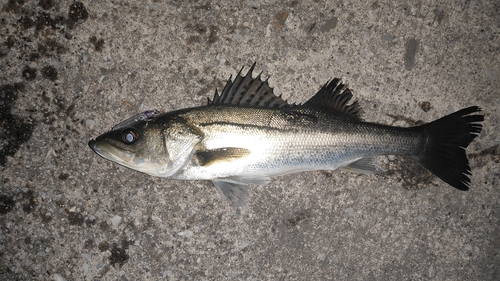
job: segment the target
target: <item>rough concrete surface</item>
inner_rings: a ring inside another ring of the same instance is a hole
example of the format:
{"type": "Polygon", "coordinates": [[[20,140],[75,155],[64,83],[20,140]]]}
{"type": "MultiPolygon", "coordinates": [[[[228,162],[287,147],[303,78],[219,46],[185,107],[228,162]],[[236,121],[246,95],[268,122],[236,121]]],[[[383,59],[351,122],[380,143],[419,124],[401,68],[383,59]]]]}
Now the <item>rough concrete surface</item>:
{"type": "Polygon", "coordinates": [[[0,0],[0,105],[1,109],[0,152],[0,280],[500,280],[500,171],[499,167],[500,95],[500,2],[494,1],[311,1],[108,1],[0,0]],[[432,120],[473,104],[483,108],[485,116],[484,129],[468,149],[472,170],[471,190],[464,192],[453,189],[413,162],[397,157],[380,157],[388,172],[378,175],[360,175],[337,171],[299,173],[276,178],[268,186],[253,186],[250,208],[242,217],[237,217],[208,181],[183,182],[150,177],[104,160],[89,149],[86,143],[122,120],[146,109],[170,110],[201,105],[243,66],[249,68],[254,61],[278,93],[293,102],[305,102],[330,78],[339,77],[348,84],[363,107],[367,121],[404,126],[432,120]]]}

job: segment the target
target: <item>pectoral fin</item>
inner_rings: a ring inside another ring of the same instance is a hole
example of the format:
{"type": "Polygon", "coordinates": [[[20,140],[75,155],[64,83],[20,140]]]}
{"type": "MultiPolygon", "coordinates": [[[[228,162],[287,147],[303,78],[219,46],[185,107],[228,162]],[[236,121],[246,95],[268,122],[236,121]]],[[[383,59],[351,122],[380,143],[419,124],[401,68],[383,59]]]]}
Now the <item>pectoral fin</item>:
{"type": "Polygon", "coordinates": [[[197,151],[194,156],[197,159],[200,166],[208,166],[220,162],[230,162],[244,157],[250,154],[250,150],[243,148],[227,147],[225,148],[220,148],[211,150],[203,151],[197,151]]]}
{"type": "Polygon", "coordinates": [[[368,156],[370,157],[365,157],[353,162],[347,166],[340,168],[345,171],[359,173],[371,174],[383,172],[385,171],[377,164],[377,157],[375,156],[368,156]]]}

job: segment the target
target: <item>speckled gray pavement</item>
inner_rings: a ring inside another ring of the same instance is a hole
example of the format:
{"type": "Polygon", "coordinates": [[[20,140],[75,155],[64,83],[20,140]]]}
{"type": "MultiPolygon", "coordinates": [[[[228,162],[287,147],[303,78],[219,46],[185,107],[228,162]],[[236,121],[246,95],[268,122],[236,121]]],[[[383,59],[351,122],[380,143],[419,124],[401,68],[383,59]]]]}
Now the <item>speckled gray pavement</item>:
{"type": "Polygon", "coordinates": [[[500,1],[420,1],[416,4],[387,1],[181,1],[110,1],[0,0],[0,107],[1,111],[0,150],[0,280],[500,280],[500,151],[500,89],[500,1]],[[237,218],[209,181],[185,182],[154,178],[104,160],[89,149],[87,142],[127,117],[151,108],[165,111],[201,105],[243,66],[248,69],[254,61],[276,91],[292,102],[305,102],[330,78],[339,77],[348,84],[363,107],[367,121],[403,126],[432,120],[473,104],[483,108],[485,116],[484,129],[468,149],[473,174],[470,191],[461,192],[447,185],[413,162],[397,157],[380,157],[381,164],[389,171],[379,175],[360,175],[337,171],[299,173],[273,179],[267,187],[253,186],[249,211],[237,218]]]}

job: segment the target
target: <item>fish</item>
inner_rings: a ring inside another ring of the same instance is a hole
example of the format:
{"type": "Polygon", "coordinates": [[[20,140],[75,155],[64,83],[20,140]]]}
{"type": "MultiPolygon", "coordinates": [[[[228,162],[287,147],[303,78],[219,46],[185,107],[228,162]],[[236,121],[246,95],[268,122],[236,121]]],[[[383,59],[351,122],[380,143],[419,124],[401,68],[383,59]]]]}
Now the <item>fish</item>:
{"type": "Polygon", "coordinates": [[[362,117],[363,111],[359,102],[354,100],[351,90],[337,78],[329,80],[313,97],[301,104],[291,103],[276,95],[267,80],[261,78],[262,72],[253,78],[254,63],[244,76],[242,67],[233,80],[231,75],[220,94],[215,90],[214,96],[203,106],[182,109],[163,113],[157,110],[149,110],[138,114],[114,126],[110,131],[99,136],[88,143],[93,151],[104,158],[131,169],[153,176],[177,180],[209,180],[234,210],[239,213],[248,207],[249,185],[264,185],[270,182],[271,178],[297,172],[340,169],[346,171],[372,174],[385,171],[378,165],[378,157],[385,155],[399,155],[413,159],[446,183],[460,190],[469,190],[471,171],[465,149],[481,133],[483,117],[479,106],[468,107],[426,124],[412,127],[397,127],[364,121],[362,117]]]}

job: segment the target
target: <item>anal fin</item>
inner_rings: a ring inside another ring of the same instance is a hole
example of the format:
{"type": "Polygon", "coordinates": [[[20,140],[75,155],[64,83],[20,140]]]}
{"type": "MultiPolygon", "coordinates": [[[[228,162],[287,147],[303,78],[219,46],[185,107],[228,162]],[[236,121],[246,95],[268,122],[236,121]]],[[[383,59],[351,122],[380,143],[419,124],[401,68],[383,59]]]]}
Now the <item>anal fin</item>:
{"type": "Polygon", "coordinates": [[[379,166],[377,162],[378,162],[377,156],[367,156],[369,157],[364,157],[358,160],[357,160],[346,166],[341,168],[341,170],[358,173],[372,174],[377,173],[384,172],[384,170],[379,166]]]}

